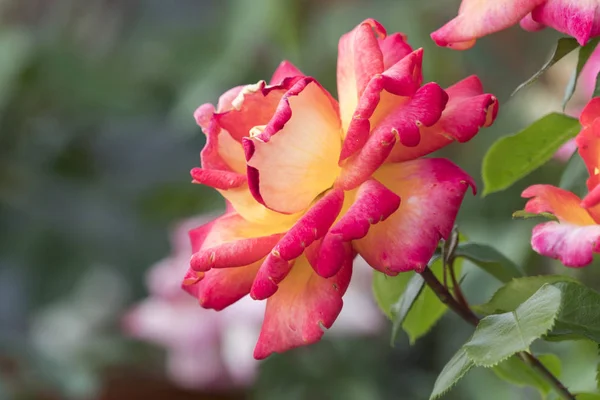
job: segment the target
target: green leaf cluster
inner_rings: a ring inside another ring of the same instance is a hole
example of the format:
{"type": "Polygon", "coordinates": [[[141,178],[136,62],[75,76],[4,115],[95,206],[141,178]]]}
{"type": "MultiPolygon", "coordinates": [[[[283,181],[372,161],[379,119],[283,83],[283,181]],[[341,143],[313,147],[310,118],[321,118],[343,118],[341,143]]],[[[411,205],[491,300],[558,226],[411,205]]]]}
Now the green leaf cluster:
{"type": "MultiPolygon", "coordinates": [[[[530,352],[529,346],[537,339],[556,341],[582,339],[591,340],[600,343],[600,293],[593,290],[566,276],[535,276],[514,279],[502,286],[487,303],[473,308],[484,315],[472,336],[448,363],[436,381],[431,398],[438,398],[453,387],[470,369],[476,366],[493,369],[497,376],[515,385],[536,387],[544,399],[551,389],[546,382],[534,374],[521,358],[524,352],[530,352]]],[[[538,358],[555,376],[560,376],[560,360],[554,355],[543,355],[538,358]]],[[[577,398],[595,398],[593,394],[579,394],[577,398]]]]}

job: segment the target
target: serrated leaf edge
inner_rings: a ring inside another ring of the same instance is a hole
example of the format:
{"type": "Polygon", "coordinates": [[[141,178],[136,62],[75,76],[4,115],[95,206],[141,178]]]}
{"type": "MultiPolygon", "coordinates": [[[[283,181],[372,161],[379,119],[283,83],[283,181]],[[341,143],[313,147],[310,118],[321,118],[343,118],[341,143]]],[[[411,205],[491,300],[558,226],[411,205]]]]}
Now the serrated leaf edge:
{"type": "MultiPolygon", "coordinates": [[[[434,400],[439,398],[446,394],[457,385],[460,380],[476,365],[474,363],[463,348],[461,347],[455,354],[448,362],[444,367],[438,376],[442,376],[442,374],[447,366],[450,362],[458,353],[458,352],[463,351],[470,362],[471,360],[471,366],[466,369],[463,373],[459,375],[455,381],[441,392],[434,396],[433,392],[429,399],[430,400],[434,400]]],[[[434,387],[435,389],[435,382],[434,387]]],[[[436,381],[437,383],[437,378],[436,381]]]]}
{"type": "MultiPolygon", "coordinates": [[[[478,363],[470,356],[467,345],[471,339],[465,343],[462,348],[464,348],[466,354],[469,358],[476,366],[481,367],[488,368],[492,368],[496,366],[500,363],[506,360],[512,356],[522,351],[526,351],[529,352],[529,346],[536,340],[540,339],[553,329],[557,319],[557,316],[561,313],[563,305],[562,296],[562,291],[554,286],[553,284],[545,283],[533,294],[529,298],[519,305],[520,306],[527,301],[546,286],[550,286],[554,287],[560,292],[561,296],[561,300],[551,324],[547,330],[537,338],[535,338],[528,343],[527,344],[527,349],[517,351],[507,356],[492,364],[478,363]]],[[[499,315],[511,313],[511,314],[515,314],[516,310],[512,311],[499,314],[493,314],[495,315],[499,315]]],[[[526,343],[523,341],[524,345],[526,343]]]]}
{"type": "MultiPolygon", "coordinates": [[[[492,295],[488,301],[482,304],[474,306],[475,309],[480,311],[484,310],[484,306],[488,304],[493,302],[508,286],[512,284],[516,281],[523,281],[532,280],[544,277],[551,277],[564,278],[564,281],[557,281],[550,284],[553,284],[563,282],[567,282],[581,284],[578,280],[572,277],[564,275],[533,275],[529,276],[514,278],[507,282],[495,291],[492,295]]],[[[485,315],[493,315],[502,314],[508,312],[507,310],[495,309],[493,313],[487,314],[485,315]]],[[[543,285],[539,287],[541,288],[543,285]]]]}

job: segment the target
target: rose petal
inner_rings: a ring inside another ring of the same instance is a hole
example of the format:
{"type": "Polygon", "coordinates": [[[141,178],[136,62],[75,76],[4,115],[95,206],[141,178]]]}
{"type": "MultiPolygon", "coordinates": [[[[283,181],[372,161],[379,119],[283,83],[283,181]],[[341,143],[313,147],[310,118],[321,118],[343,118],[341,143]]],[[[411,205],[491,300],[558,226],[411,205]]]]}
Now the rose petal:
{"type": "MultiPolygon", "coordinates": [[[[596,185],[582,200],[580,204],[582,208],[589,208],[587,209],[593,208],[597,205],[600,204],[600,185],[596,185]]],[[[595,221],[600,222],[600,219],[595,221]]],[[[595,214],[589,213],[593,216],[595,214]]]]}
{"type": "Polygon", "coordinates": [[[395,33],[383,38],[379,38],[378,41],[383,57],[384,70],[388,69],[398,62],[413,51],[412,47],[408,44],[406,35],[400,33],[395,33]]]}
{"type": "Polygon", "coordinates": [[[438,122],[430,127],[420,126],[420,141],[416,146],[410,147],[400,143],[396,143],[387,161],[394,162],[411,160],[431,153],[455,141],[463,143],[468,141],[476,135],[481,127],[486,127],[491,125],[495,119],[498,111],[498,102],[494,95],[484,94],[482,84],[477,76],[471,76],[459,82],[445,90],[448,95],[448,102],[438,122]]]}
{"type": "Polygon", "coordinates": [[[468,186],[475,187],[472,179],[458,167],[446,159],[421,159],[398,164],[386,164],[375,173],[374,178],[398,195],[402,201],[398,210],[381,223],[371,226],[367,235],[363,238],[353,242],[360,255],[374,268],[389,275],[395,275],[399,272],[413,270],[420,272],[425,268],[435,250],[440,239],[447,238],[453,227],[461,203],[468,186]]]}
{"type": "Polygon", "coordinates": [[[214,309],[218,311],[223,309],[233,304],[248,294],[262,260],[243,266],[231,268],[215,269],[205,272],[203,278],[192,283],[188,282],[182,286],[188,292],[198,299],[199,303],[203,308],[214,309]]]}
{"type": "Polygon", "coordinates": [[[525,30],[532,32],[539,31],[545,28],[546,26],[537,22],[533,20],[531,13],[528,13],[520,22],[520,26],[525,30]]]}
{"type": "Polygon", "coordinates": [[[250,222],[263,225],[277,226],[277,232],[283,232],[288,230],[298,219],[303,213],[289,214],[284,214],[270,210],[256,200],[250,191],[248,185],[244,184],[238,188],[233,188],[226,190],[218,190],[221,195],[230,203],[233,209],[245,219],[250,222]]]}
{"type": "Polygon", "coordinates": [[[477,39],[484,36],[507,28],[516,24],[536,7],[547,0],[463,0],[459,10],[458,16],[433,33],[431,37],[438,46],[449,47],[458,50],[464,50],[472,47],[477,39]]]}
{"type": "Polygon", "coordinates": [[[270,85],[278,85],[283,83],[284,79],[294,77],[301,77],[305,75],[302,72],[290,62],[284,59],[280,64],[274,73],[270,81],[270,85]]]}
{"type": "Polygon", "coordinates": [[[361,23],[350,32],[343,35],[340,39],[338,47],[337,76],[337,85],[343,131],[347,129],[359,99],[372,76],[384,72],[384,64],[383,55],[378,40],[385,38],[386,34],[385,28],[375,20],[369,19],[361,23]]]}
{"type": "Polygon", "coordinates": [[[210,186],[217,189],[226,190],[239,187],[246,184],[247,180],[246,176],[235,172],[212,169],[198,168],[193,168],[190,172],[194,183],[210,186]]]}
{"type": "Polygon", "coordinates": [[[281,232],[272,232],[278,227],[258,225],[251,223],[242,218],[238,213],[224,215],[211,222],[189,232],[192,248],[191,267],[197,271],[206,271],[212,268],[226,268],[246,265],[257,261],[267,255],[282,235],[281,232]]]}
{"type": "MultiPolygon", "coordinates": [[[[244,153],[241,143],[241,138],[247,136],[252,127],[267,123],[274,112],[279,101],[291,83],[287,81],[283,85],[267,87],[263,80],[256,84],[237,87],[230,90],[220,97],[216,112],[212,105],[206,104],[199,107],[194,114],[196,121],[202,128],[207,138],[207,142],[201,153],[201,164],[204,169],[232,172],[245,175],[246,171],[246,162],[244,153]]],[[[207,181],[199,180],[198,183],[212,185],[215,180],[213,173],[207,181]]]]}
{"type": "Polygon", "coordinates": [[[587,125],[585,123],[591,120],[592,116],[590,115],[591,107],[595,107],[597,102],[588,104],[585,108],[581,118],[584,129],[579,133],[575,139],[579,153],[585,164],[589,174],[587,185],[589,191],[593,191],[597,187],[600,182],[600,118],[596,118],[587,125]]]}
{"type": "Polygon", "coordinates": [[[268,87],[264,81],[259,81],[258,83],[244,86],[232,103],[231,109],[226,112],[219,113],[215,115],[218,124],[230,134],[235,141],[241,142],[243,137],[248,137],[251,129],[256,126],[266,124],[274,114],[278,104],[284,94],[289,87],[281,86],[268,87]]]}
{"type": "Polygon", "coordinates": [[[397,142],[401,142],[407,146],[416,146],[420,139],[420,126],[431,126],[438,121],[447,102],[448,96],[440,86],[434,83],[428,83],[420,88],[410,100],[409,102],[389,114],[381,120],[372,132],[367,144],[358,153],[347,160],[343,167],[340,175],[335,184],[346,190],[350,190],[358,186],[372,175],[376,169],[380,167],[389,155],[393,147],[397,142]]]}
{"type": "Polygon", "coordinates": [[[581,112],[579,119],[581,124],[584,128],[590,126],[600,115],[600,96],[595,98],[591,99],[581,112]]]}
{"type": "Polygon", "coordinates": [[[277,291],[277,285],[286,277],[293,265],[293,260],[300,256],[303,251],[325,235],[337,217],[342,207],[344,199],[344,192],[338,188],[330,191],[312,206],[309,210],[281,239],[266,258],[257,275],[251,291],[251,296],[256,299],[263,299],[267,298],[277,291]]]}
{"type": "Polygon", "coordinates": [[[203,248],[192,255],[190,262],[190,266],[197,271],[207,271],[212,268],[227,268],[238,267],[252,263],[262,259],[268,254],[283,235],[279,234],[237,240],[209,247],[203,246],[203,248]]]}
{"type": "Polygon", "coordinates": [[[580,226],[568,223],[559,223],[552,221],[540,224],[534,227],[531,242],[533,249],[540,254],[551,258],[560,260],[565,266],[572,267],[582,267],[591,263],[593,259],[593,253],[600,251],[600,225],[580,226]]]}
{"type": "Polygon", "coordinates": [[[311,78],[303,78],[291,89],[283,97],[274,116],[264,130],[257,130],[253,137],[244,139],[250,188],[257,201],[276,211],[291,214],[305,210],[318,195],[331,187],[339,170],[337,163],[341,145],[341,136],[337,111],[335,102],[321,86],[311,78]]]}
{"type": "Polygon", "coordinates": [[[566,222],[577,225],[592,225],[596,223],[593,218],[587,210],[581,207],[581,202],[580,198],[571,192],[549,185],[533,185],[523,191],[522,197],[531,199],[525,204],[525,211],[533,213],[541,213],[546,212],[554,215],[562,222],[566,222]]]}
{"type": "Polygon", "coordinates": [[[347,129],[340,157],[341,162],[357,152],[364,146],[368,139],[372,128],[378,125],[381,120],[410,101],[410,97],[414,95],[421,85],[422,81],[422,62],[423,50],[419,49],[403,58],[383,73],[375,75],[368,84],[360,98],[347,129]]]}
{"type": "Polygon", "coordinates": [[[580,45],[584,46],[590,38],[600,34],[600,24],[598,20],[600,13],[600,6],[597,0],[549,0],[534,9],[531,14],[533,20],[541,24],[549,26],[561,32],[576,38],[580,45]]]}
{"type": "Polygon", "coordinates": [[[323,334],[323,330],[331,327],[342,309],[343,303],[342,297],[346,290],[350,281],[352,270],[352,263],[347,261],[333,278],[322,278],[313,271],[306,257],[303,256],[297,259],[291,272],[281,284],[279,290],[267,300],[267,307],[261,332],[254,353],[255,359],[263,359],[274,353],[280,353],[296,347],[313,343],[319,341],[323,334]]]}
{"type": "Polygon", "coordinates": [[[372,179],[363,183],[358,189],[354,202],[340,219],[330,230],[324,238],[319,251],[319,255],[316,261],[315,270],[320,276],[331,277],[337,273],[342,264],[342,260],[349,255],[345,243],[362,238],[367,234],[371,226],[385,220],[398,209],[400,202],[400,197],[388,189],[378,181],[372,179]]]}

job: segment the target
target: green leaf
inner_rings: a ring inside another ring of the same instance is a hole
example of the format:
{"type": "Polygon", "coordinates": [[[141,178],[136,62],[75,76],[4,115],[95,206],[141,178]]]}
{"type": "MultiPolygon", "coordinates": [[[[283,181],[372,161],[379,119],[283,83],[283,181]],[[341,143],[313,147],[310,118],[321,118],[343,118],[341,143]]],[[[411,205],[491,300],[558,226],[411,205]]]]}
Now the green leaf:
{"type": "Polygon", "coordinates": [[[598,38],[594,38],[589,41],[585,46],[579,48],[578,56],[578,60],[576,68],[566,88],[563,100],[563,111],[571,98],[576,88],[576,84],[583,69],[588,60],[597,46],[600,39],[598,38]]]}
{"type": "Polygon", "coordinates": [[[497,290],[489,301],[485,304],[473,307],[474,311],[487,315],[503,313],[516,310],[519,305],[529,298],[545,284],[551,284],[559,282],[578,282],[573,278],[561,275],[549,275],[545,276],[533,276],[520,278],[512,280],[497,290]]]}
{"type": "Polygon", "coordinates": [[[590,393],[579,393],[575,395],[576,400],[600,400],[600,394],[590,393]]]}
{"type": "MultiPolygon", "coordinates": [[[[402,326],[404,330],[408,335],[411,344],[424,335],[431,329],[444,314],[447,310],[446,305],[441,302],[437,296],[429,287],[425,287],[422,293],[414,303],[402,326]]],[[[431,265],[430,269],[441,282],[443,279],[443,266],[440,258],[431,265]]],[[[459,277],[462,269],[462,260],[456,260],[454,266],[456,275],[459,277]]]]}
{"type": "Polygon", "coordinates": [[[389,276],[377,271],[374,271],[373,281],[372,286],[375,300],[381,310],[390,320],[394,320],[394,315],[391,308],[397,303],[403,294],[409,281],[412,277],[412,273],[401,273],[396,276],[389,276]]]}
{"type": "Polygon", "coordinates": [[[471,360],[478,366],[491,367],[496,365],[519,351],[526,351],[532,342],[546,334],[553,326],[561,305],[561,290],[551,285],[546,284],[525,302],[518,306],[516,311],[487,316],[481,320],[472,337],[463,347],[471,360]]]}
{"type": "Polygon", "coordinates": [[[482,169],[483,179],[485,186],[483,196],[507,188],[547,162],[566,141],[576,136],[580,129],[578,120],[559,113],[550,113],[532,124],[528,127],[514,135],[504,137],[495,142],[485,156],[482,169]]]}
{"type": "Polygon", "coordinates": [[[588,172],[584,162],[576,151],[570,158],[565,169],[563,171],[559,185],[560,188],[573,192],[583,198],[587,192],[587,188],[586,181],[588,177],[588,172]]]}
{"type": "Polygon", "coordinates": [[[588,339],[600,344],[600,293],[580,284],[571,282],[560,282],[553,285],[561,291],[562,295],[562,299],[561,310],[553,328],[546,338],[548,340],[561,340],[588,339]]]}
{"type": "Polygon", "coordinates": [[[408,283],[404,292],[396,304],[393,305],[391,310],[393,315],[393,322],[391,340],[391,345],[394,345],[398,334],[408,314],[416,301],[421,294],[425,286],[425,282],[421,275],[415,273],[408,283]]]}
{"type": "Polygon", "coordinates": [[[460,243],[457,247],[454,254],[458,257],[462,257],[467,259],[475,264],[502,282],[508,282],[514,278],[522,277],[524,275],[517,266],[510,260],[491,246],[475,243],[460,243]]]}
{"type": "Polygon", "coordinates": [[[445,366],[436,380],[430,399],[431,400],[438,398],[451,389],[474,365],[474,364],[466,354],[465,350],[461,348],[445,366]]]}
{"type": "Polygon", "coordinates": [[[554,275],[556,276],[540,276],[515,279],[501,287],[492,297],[490,301],[483,305],[472,307],[478,312],[488,315],[510,312],[516,310],[520,303],[529,297],[545,284],[551,284],[562,292],[561,308],[552,330],[546,335],[545,340],[556,341],[579,339],[588,339],[600,344],[600,293],[580,284],[576,279],[570,277],[554,275]]]}
{"type": "Polygon", "coordinates": [[[557,62],[575,49],[579,46],[576,40],[572,38],[560,38],[557,42],[557,44],[551,57],[542,67],[542,68],[526,81],[519,85],[513,92],[510,96],[513,96],[519,91],[534,82],[544,73],[557,62]]]}
{"type": "Polygon", "coordinates": [[[512,216],[513,219],[523,219],[542,218],[553,221],[557,221],[558,223],[558,218],[554,215],[548,212],[534,213],[523,210],[518,210],[513,213],[512,216]]]}
{"type": "MultiPolygon", "coordinates": [[[[408,334],[411,344],[428,332],[443,315],[448,308],[443,304],[429,287],[425,287],[419,296],[413,303],[402,324],[403,330],[408,334]]],[[[400,300],[415,273],[411,272],[402,273],[395,277],[387,276],[379,272],[375,272],[373,280],[373,290],[376,301],[382,311],[394,322],[395,316],[393,309],[400,300]]],[[[435,275],[442,281],[443,268],[441,260],[438,259],[432,263],[430,268],[435,275]]],[[[454,264],[456,274],[460,275],[462,264],[461,260],[457,260],[454,264]]]]}
{"type": "MultiPolygon", "coordinates": [[[[543,398],[551,391],[550,385],[527,365],[520,360],[517,356],[513,356],[493,367],[493,370],[498,377],[512,384],[520,387],[525,386],[530,386],[539,390],[543,398]]],[[[559,358],[553,354],[545,354],[537,357],[544,366],[555,376],[560,376],[561,370],[561,363],[559,358]]]]}

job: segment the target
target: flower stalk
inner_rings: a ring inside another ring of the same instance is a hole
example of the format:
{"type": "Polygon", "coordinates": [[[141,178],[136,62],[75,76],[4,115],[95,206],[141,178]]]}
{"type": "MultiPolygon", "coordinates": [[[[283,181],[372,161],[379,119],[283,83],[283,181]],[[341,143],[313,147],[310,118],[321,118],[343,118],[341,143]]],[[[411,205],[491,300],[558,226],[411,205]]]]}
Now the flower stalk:
{"type": "MultiPolygon", "coordinates": [[[[438,279],[428,267],[420,273],[427,285],[431,288],[438,298],[465,321],[476,327],[479,323],[481,319],[468,307],[466,302],[459,302],[450,292],[438,279]]],[[[522,361],[530,367],[551,386],[561,399],[568,400],[576,400],[576,398],[534,355],[526,351],[517,352],[517,355],[522,361]]],[[[455,290],[462,294],[456,285],[455,290]]],[[[449,264],[450,271],[452,271],[452,263],[449,264]]],[[[453,260],[450,256],[449,260],[453,260]]]]}

